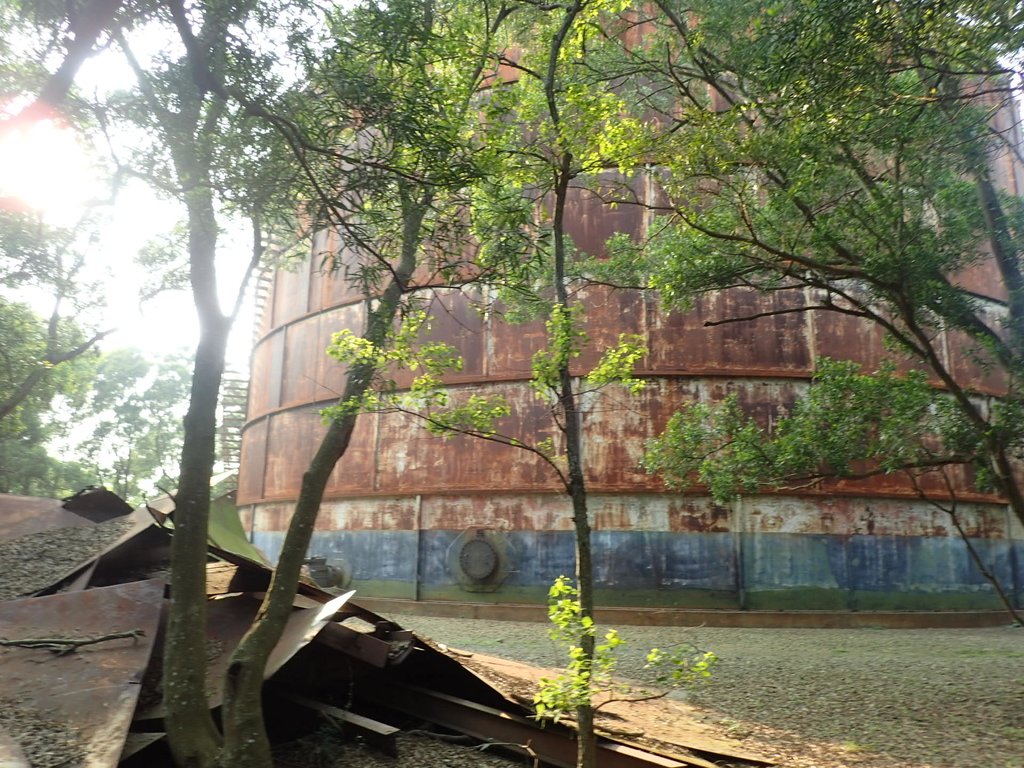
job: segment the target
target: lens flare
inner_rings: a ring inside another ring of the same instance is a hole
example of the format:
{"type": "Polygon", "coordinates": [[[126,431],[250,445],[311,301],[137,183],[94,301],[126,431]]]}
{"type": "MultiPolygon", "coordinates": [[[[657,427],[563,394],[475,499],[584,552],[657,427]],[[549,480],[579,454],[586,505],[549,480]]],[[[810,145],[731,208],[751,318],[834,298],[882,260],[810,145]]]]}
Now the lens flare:
{"type": "Polygon", "coordinates": [[[0,121],[0,208],[17,211],[35,211],[53,223],[69,224],[80,216],[87,202],[96,196],[96,176],[84,146],[73,130],[57,117],[23,113],[0,121]]]}

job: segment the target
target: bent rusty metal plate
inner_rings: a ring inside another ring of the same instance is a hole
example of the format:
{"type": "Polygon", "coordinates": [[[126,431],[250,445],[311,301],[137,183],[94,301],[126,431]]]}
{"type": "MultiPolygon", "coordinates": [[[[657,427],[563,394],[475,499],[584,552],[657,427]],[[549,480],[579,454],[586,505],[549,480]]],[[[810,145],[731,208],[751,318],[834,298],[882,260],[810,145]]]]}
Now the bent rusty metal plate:
{"type": "Polygon", "coordinates": [[[86,758],[78,764],[84,768],[112,768],[117,765],[139,695],[140,683],[149,661],[162,610],[163,580],[151,580],[103,588],[0,603],[0,636],[9,641],[36,638],[92,639],[119,633],[141,632],[140,636],[114,639],[83,646],[62,655],[43,648],[0,647],[0,698],[13,701],[52,720],[65,722],[76,734],[86,758]]]}
{"type": "Polygon", "coordinates": [[[51,592],[63,583],[69,582],[71,590],[84,588],[98,557],[153,524],[145,513],[131,513],[96,522],[61,507],[60,502],[44,499],[0,495],[0,599],[13,599],[51,592]]]}
{"type": "MultiPolygon", "coordinates": [[[[225,677],[232,654],[251,625],[260,607],[260,600],[250,595],[226,595],[207,603],[206,690],[209,706],[213,709],[222,703],[225,677]]],[[[316,609],[296,609],[290,617],[279,641],[268,660],[264,676],[268,678],[317,635],[351,596],[351,591],[316,609]]],[[[165,715],[161,701],[136,712],[136,720],[159,720],[165,715]]]]}
{"type": "Polygon", "coordinates": [[[51,499],[0,494],[0,542],[54,528],[77,527],[91,525],[90,521],[70,511],[63,509],[60,501],[51,499]]]}
{"type": "MultiPolygon", "coordinates": [[[[349,601],[338,607],[333,618],[316,636],[316,642],[353,657],[372,666],[382,668],[391,664],[400,664],[413,648],[412,633],[405,632],[396,624],[349,601]],[[338,623],[351,618],[364,623],[369,627],[388,628],[372,634],[338,623]]],[[[268,588],[272,573],[269,567],[229,552],[211,547],[210,552],[226,561],[207,564],[207,595],[214,596],[238,592],[261,593],[268,588]]],[[[310,608],[317,610],[337,597],[313,585],[300,582],[294,605],[298,608],[310,608]]]]}
{"type": "Polygon", "coordinates": [[[104,487],[88,487],[63,500],[62,507],[96,523],[102,522],[131,513],[132,509],[123,499],[104,487]]]}
{"type": "MultiPolygon", "coordinates": [[[[70,576],[55,583],[58,589],[63,592],[80,590],[90,587],[121,583],[130,579],[127,563],[115,561],[114,568],[117,575],[105,582],[98,583],[97,572],[103,570],[103,562],[112,554],[130,552],[151,554],[157,551],[161,544],[167,544],[169,540],[167,533],[154,524],[150,516],[143,510],[134,510],[121,517],[125,530],[121,534],[104,545],[98,554],[84,563],[70,576]]],[[[135,580],[145,580],[136,575],[135,580]]],[[[147,576],[157,576],[147,572],[147,576]]]]}
{"type": "Polygon", "coordinates": [[[128,538],[124,538],[100,555],[99,559],[73,581],[63,586],[62,591],[67,591],[84,582],[91,588],[113,585],[133,580],[144,580],[150,578],[169,578],[171,537],[168,531],[153,523],[130,530],[128,538]]]}

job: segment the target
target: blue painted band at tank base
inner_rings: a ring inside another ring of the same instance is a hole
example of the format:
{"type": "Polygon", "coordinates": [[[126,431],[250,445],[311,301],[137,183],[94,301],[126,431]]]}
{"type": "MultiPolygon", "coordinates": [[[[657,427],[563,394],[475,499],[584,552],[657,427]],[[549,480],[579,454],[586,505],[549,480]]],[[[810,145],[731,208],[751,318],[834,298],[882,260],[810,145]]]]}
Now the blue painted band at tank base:
{"type": "MultiPolygon", "coordinates": [[[[962,540],[954,537],[923,537],[770,533],[756,534],[599,531],[592,534],[597,587],[618,591],[710,590],[734,594],[792,590],[806,593],[801,609],[835,608],[835,594],[875,593],[991,596],[993,589],[976,568],[962,540]],[[816,606],[814,595],[828,595],[816,606]]],[[[450,571],[452,545],[460,531],[360,531],[317,532],[310,549],[311,555],[344,558],[352,568],[355,580],[417,582],[426,587],[449,587],[459,582],[450,571]]],[[[547,588],[558,576],[574,573],[574,535],[567,531],[513,531],[504,535],[509,572],[502,586],[547,588]]],[[[1019,606],[1024,598],[1024,541],[972,539],[975,549],[1019,606]]],[[[275,560],[284,534],[256,532],[253,542],[275,560]]],[[[502,601],[501,587],[490,595],[495,602],[502,601]]]]}

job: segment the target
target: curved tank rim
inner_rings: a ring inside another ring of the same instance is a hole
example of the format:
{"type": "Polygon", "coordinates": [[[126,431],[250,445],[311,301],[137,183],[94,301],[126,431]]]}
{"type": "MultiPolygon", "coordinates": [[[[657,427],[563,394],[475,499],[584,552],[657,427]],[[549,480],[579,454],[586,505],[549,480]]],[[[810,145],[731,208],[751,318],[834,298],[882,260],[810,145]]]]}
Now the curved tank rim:
{"type": "MultiPolygon", "coordinates": [[[[848,500],[865,499],[867,503],[884,500],[901,502],[920,501],[920,496],[912,491],[870,491],[852,486],[846,487],[830,487],[818,489],[764,489],[754,493],[743,495],[743,500],[790,498],[821,500],[831,498],[848,500]]],[[[369,489],[353,492],[324,493],[323,502],[341,502],[366,499],[414,499],[418,496],[434,499],[493,496],[499,492],[492,488],[454,486],[444,492],[409,489],[399,494],[392,489],[369,489]]],[[[628,493],[633,495],[658,497],[671,496],[699,500],[709,499],[707,489],[696,486],[691,490],[677,491],[662,487],[640,492],[629,486],[619,486],[590,482],[587,490],[595,495],[628,493]]],[[[565,496],[556,488],[542,488],[535,486],[505,485],[499,495],[536,496],[549,496],[561,503],[568,503],[565,496]]],[[[993,494],[975,491],[957,493],[956,500],[961,503],[1007,507],[1006,499],[993,494]]],[[[297,494],[279,494],[253,498],[245,498],[239,504],[240,509],[269,505],[294,504],[297,500],[297,494]]],[[[949,500],[944,496],[934,495],[937,500],[949,500]]],[[[729,504],[716,505],[727,509],[729,504]]]]}

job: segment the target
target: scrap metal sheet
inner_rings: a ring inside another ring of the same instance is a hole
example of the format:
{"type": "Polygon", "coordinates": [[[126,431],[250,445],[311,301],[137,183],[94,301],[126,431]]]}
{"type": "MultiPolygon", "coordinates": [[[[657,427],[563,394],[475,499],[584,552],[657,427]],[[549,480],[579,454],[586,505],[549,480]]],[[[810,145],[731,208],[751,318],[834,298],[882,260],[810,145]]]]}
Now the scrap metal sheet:
{"type": "MultiPolygon", "coordinates": [[[[250,595],[233,594],[210,600],[207,607],[206,676],[206,691],[209,705],[212,709],[222,704],[225,678],[232,654],[251,625],[260,606],[260,600],[250,595]]],[[[354,592],[349,592],[313,609],[298,609],[290,616],[282,636],[268,660],[265,677],[269,677],[315,637],[341,608],[354,592]]],[[[140,709],[135,718],[141,720],[161,719],[164,715],[163,702],[157,702],[140,709]]]]}
{"type": "Polygon", "coordinates": [[[101,554],[132,537],[153,523],[145,513],[133,513],[95,523],[78,514],[62,508],[57,501],[22,497],[0,496],[0,600],[9,600],[43,593],[89,568],[101,554]]]}
{"type": "Polygon", "coordinates": [[[139,695],[141,681],[151,655],[162,608],[163,580],[151,580],[85,591],[17,600],[0,604],[0,636],[8,641],[44,638],[84,640],[131,632],[139,635],[96,642],[63,654],[43,648],[0,647],[0,698],[72,728],[85,756],[78,765],[84,768],[111,768],[117,765],[139,695]]]}
{"type": "Polygon", "coordinates": [[[7,495],[0,495],[0,541],[7,541],[54,528],[84,527],[92,524],[81,516],[61,507],[61,502],[52,499],[7,495]]]}

